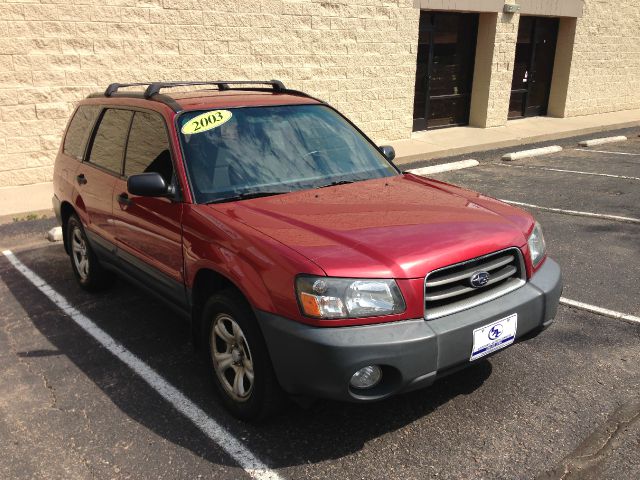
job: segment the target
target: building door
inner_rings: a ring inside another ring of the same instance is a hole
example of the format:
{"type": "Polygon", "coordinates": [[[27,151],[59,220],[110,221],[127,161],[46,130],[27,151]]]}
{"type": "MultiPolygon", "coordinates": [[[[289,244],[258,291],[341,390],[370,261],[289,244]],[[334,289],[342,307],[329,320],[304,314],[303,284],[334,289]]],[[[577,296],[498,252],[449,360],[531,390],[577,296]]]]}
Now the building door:
{"type": "Polygon", "coordinates": [[[478,24],[478,14],[468,14],[426,11],[420,11],[419,38],[415,87],[413,131],[417,131],[434,128],[468,124],[478,24]]]}
{"type": "Polygon", "coordinates": [[[546,115],[553,71],[559,22],[557,18],[522,16],[519,25],[517,44],[509,112],[509,118],[517,118],[533,116],[546,115]]]}

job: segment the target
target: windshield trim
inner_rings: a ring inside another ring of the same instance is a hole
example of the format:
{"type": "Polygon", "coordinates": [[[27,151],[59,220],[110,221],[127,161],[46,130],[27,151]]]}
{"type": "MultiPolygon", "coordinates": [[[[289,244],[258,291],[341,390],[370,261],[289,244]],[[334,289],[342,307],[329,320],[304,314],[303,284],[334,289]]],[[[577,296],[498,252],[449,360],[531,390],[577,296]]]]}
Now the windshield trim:
{"type": "MultiPolygon", "coordinates": [[[[250,105],[234,107],[229,107],[229,109],[260,108],[287,107],[303,107],[315,105],[331,109],[343,119],[363,137],[379,154],[382,159],[395,171],[397,175],[402,175],[402,171],[382,153],[378,145],[348,118],[332,106],[324,102],[320,101],[319,102],[295,104],[286,103],[270,105],[250,105]]],[[[193,204],[198,204],[205,205],[209,202],[203,201],[197,201],[194,186],[188,166],[186,164],[186,158],[179,123],[180,118],[185,114],[196,112],[204,112],[208,110],[201,108],[180,111],[174,118],[174,126],[182,161],[182,165],[189,185],[193,204]]],[[[223,109],[227,107],[222,106],[218,108],[223,109]]]]}

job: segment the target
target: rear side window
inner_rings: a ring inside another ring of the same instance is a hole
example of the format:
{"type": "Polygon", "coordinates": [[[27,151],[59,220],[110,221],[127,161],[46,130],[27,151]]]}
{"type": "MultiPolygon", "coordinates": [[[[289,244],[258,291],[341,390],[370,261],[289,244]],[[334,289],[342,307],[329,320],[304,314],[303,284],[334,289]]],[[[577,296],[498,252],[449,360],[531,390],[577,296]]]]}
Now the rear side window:
{"type": "Polygon", "coordinates": [[[91,163],[115,173],[121,174],[122,169],[122,164],[127,136],[133,112],[128,110],[109,109],[104,112],[94,138],[88,160],[91,163]]]}
{"type": "Polygon", "coordinates": [[[68,127],[65,137],[63,149],[64,153],[77,159],[82,160],[89,135],[92,127],[100,111],[100,106],[87,105],[87,106],[79,106],[68,127]]]}
{"type": "Polygon", "coordinates": [[[173,168],[167,135],[164,121],[160,114],[136,111],[134,115],[126,151],[125,170],[126,176],[147,172],[156,172],[161,174],[168,186],[172,182],[173,168]]]}

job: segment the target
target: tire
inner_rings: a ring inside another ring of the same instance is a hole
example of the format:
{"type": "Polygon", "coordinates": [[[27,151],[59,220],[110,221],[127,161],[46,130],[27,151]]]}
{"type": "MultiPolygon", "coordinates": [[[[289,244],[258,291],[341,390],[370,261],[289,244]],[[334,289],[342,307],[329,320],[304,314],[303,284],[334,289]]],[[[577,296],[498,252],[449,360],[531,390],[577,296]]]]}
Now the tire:
{"type": "Polygon", "coordinates": [[[114,275],[103,268],[89,243],[82,224],[77,216],[74,214],[69,217],[66,226],[67,240],[69,243],[69,254],[74,275],[79,285],[84,289],[91,292],[98,291],[104,289],[112,284],[114,279],[114,275]]]}
{"type": "Polygon", "coordinates": [[[286,397],[276,379],[264,339],[252,310],[243,296],[235,289],[228,289],[212,295],[204,305],[202,322],[204,338],[202,344],[207,346],[207,358],[211,367],[214,387],[226,408],[236,417],[243,420],[256,422],[268,419],[278,413],[286,402],[286,397]]]}

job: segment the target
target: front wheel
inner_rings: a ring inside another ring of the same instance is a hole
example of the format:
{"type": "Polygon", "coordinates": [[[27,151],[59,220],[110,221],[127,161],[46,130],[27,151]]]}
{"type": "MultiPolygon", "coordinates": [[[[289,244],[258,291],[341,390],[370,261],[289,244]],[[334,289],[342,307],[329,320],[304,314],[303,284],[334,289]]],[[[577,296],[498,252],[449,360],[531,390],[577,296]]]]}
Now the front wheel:
{"type": "Polygon", "coordinates": [[[251,309],[240,293],[234,290],[226,290],[210,297],[203,310],[205,330],[207,337],[209,360],[214,372],[214,384],[223,402],[233,415],[244,420],[263,420],[275,414],[286,399],[275,377],[264,339],[251,309]]]}

